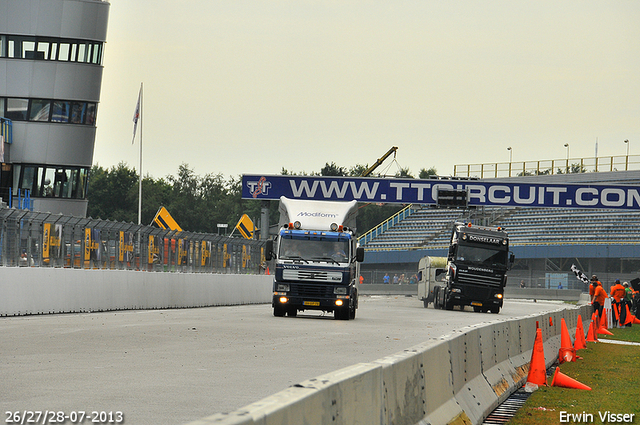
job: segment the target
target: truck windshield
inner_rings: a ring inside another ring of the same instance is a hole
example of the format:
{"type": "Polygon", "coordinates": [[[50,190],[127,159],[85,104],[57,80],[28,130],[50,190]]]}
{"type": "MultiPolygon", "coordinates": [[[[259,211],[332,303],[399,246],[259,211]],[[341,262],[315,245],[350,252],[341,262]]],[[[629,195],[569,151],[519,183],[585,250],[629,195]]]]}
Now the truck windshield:
{"type": "Polygon", "coordinates": [[[308,262],[318,262],[323,261],[340,263],[349,261],[349,243],[348,239],[302,239],[286,237],[282,237],[280,242],[279,253],[279,258],[285,260],[298,260],[308,262]]]}
{"type": "Polygon", "coordinates": [[[483,247],[463,245],[458,245],[457,254],[456,259],[459,261],[468,262],[480,265],[496,267],[496,266],[507,267],[507,262],[508,254],[506,250],[501,250],[490,247],[483,247]]]}

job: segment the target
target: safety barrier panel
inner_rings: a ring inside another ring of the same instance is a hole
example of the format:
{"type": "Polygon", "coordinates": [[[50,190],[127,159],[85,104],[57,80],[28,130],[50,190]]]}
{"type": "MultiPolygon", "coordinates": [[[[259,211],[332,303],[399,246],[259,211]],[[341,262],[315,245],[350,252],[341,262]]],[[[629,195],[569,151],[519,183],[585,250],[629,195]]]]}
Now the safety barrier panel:
{"type": "Polygon", "coordinates": [[[559,307],[558,311],[487,325],[470,327],[438,339],[434,339],[404,351],[370,363],[362,363],[306,381],[231,413],[219,413],[192,423],[188,425],[291,425],[352,424],[375,425],[410,424],[428,425],[453,424],[480,424],[492,410],[525,382],[528,372],[537,326],[542,329],[546,367],[550,366],[557,358],[560,345],[560,321],[563,317],[570,331],[575,333],[578,314],[582,317],[584,326],[589,327],[591,306],[577,307],[559,307]]]}

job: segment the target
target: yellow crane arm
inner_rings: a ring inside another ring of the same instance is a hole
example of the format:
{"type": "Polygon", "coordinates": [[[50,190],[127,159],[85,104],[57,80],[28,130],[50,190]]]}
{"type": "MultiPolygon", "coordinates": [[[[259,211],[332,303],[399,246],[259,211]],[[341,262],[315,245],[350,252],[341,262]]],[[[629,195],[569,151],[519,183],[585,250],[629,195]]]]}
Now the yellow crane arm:
{"type": "Polygon", "coordinates": [[[393,152],[394,156],[398,148],[394,146],[380,158],[370,167],[362,173],[361,177],[366,177],[370,175],[375,169],[383,163],[385,159],[391,155],[393,152]]]}

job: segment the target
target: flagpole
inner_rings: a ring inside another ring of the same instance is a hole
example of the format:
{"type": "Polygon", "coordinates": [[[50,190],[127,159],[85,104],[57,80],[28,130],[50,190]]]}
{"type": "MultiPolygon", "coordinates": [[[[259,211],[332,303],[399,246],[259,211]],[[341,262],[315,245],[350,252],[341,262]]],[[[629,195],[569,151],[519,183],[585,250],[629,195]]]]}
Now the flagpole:
{"type": "Polygon", "coordinates": [[[143,84],[141,81],[140,94],[140,147],[139,160],[140,164],[139,169],[139,191],[138,214],[138,225],[141,225],[142,203],[142,158],[143,122],[142,116],[143,114],[143,84]]]}

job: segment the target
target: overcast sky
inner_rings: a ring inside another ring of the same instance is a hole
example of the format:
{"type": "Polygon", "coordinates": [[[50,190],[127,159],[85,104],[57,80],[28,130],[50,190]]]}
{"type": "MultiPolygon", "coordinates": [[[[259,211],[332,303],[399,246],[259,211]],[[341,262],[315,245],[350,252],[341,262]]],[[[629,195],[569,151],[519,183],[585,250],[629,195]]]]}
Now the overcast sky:
{"type": "MultiPolygon", "coordinates": [[[[512,153],[514,162],[566,158],[568,142],[570,158],[594,157],[597,139],[599,156],[625,155],[627,138],[631,155],[640,153],[640,1],[483,1],[221,0],[111,0],[94,163],[108,168],[122,161],[139,171],[139,131],[132,146],[133,115],[141,81],[144,85],[143,120],[143,174],[158,178],[176,174],[180,164],[186,163],[199,175],[222,173],[225,177],[246,174],[279,174],[282,168],[295,172],[318,172],[327,162],[348,168],[356,164],[372,164],[392,146],[398,146],[397,164],[417,175],[421,168],[435,167],[440,175],[451,175],[455,164],[508,162],[512,153]]],[[[397,165],[388,161],[377,171],[397,172],[397,165]]]]}

